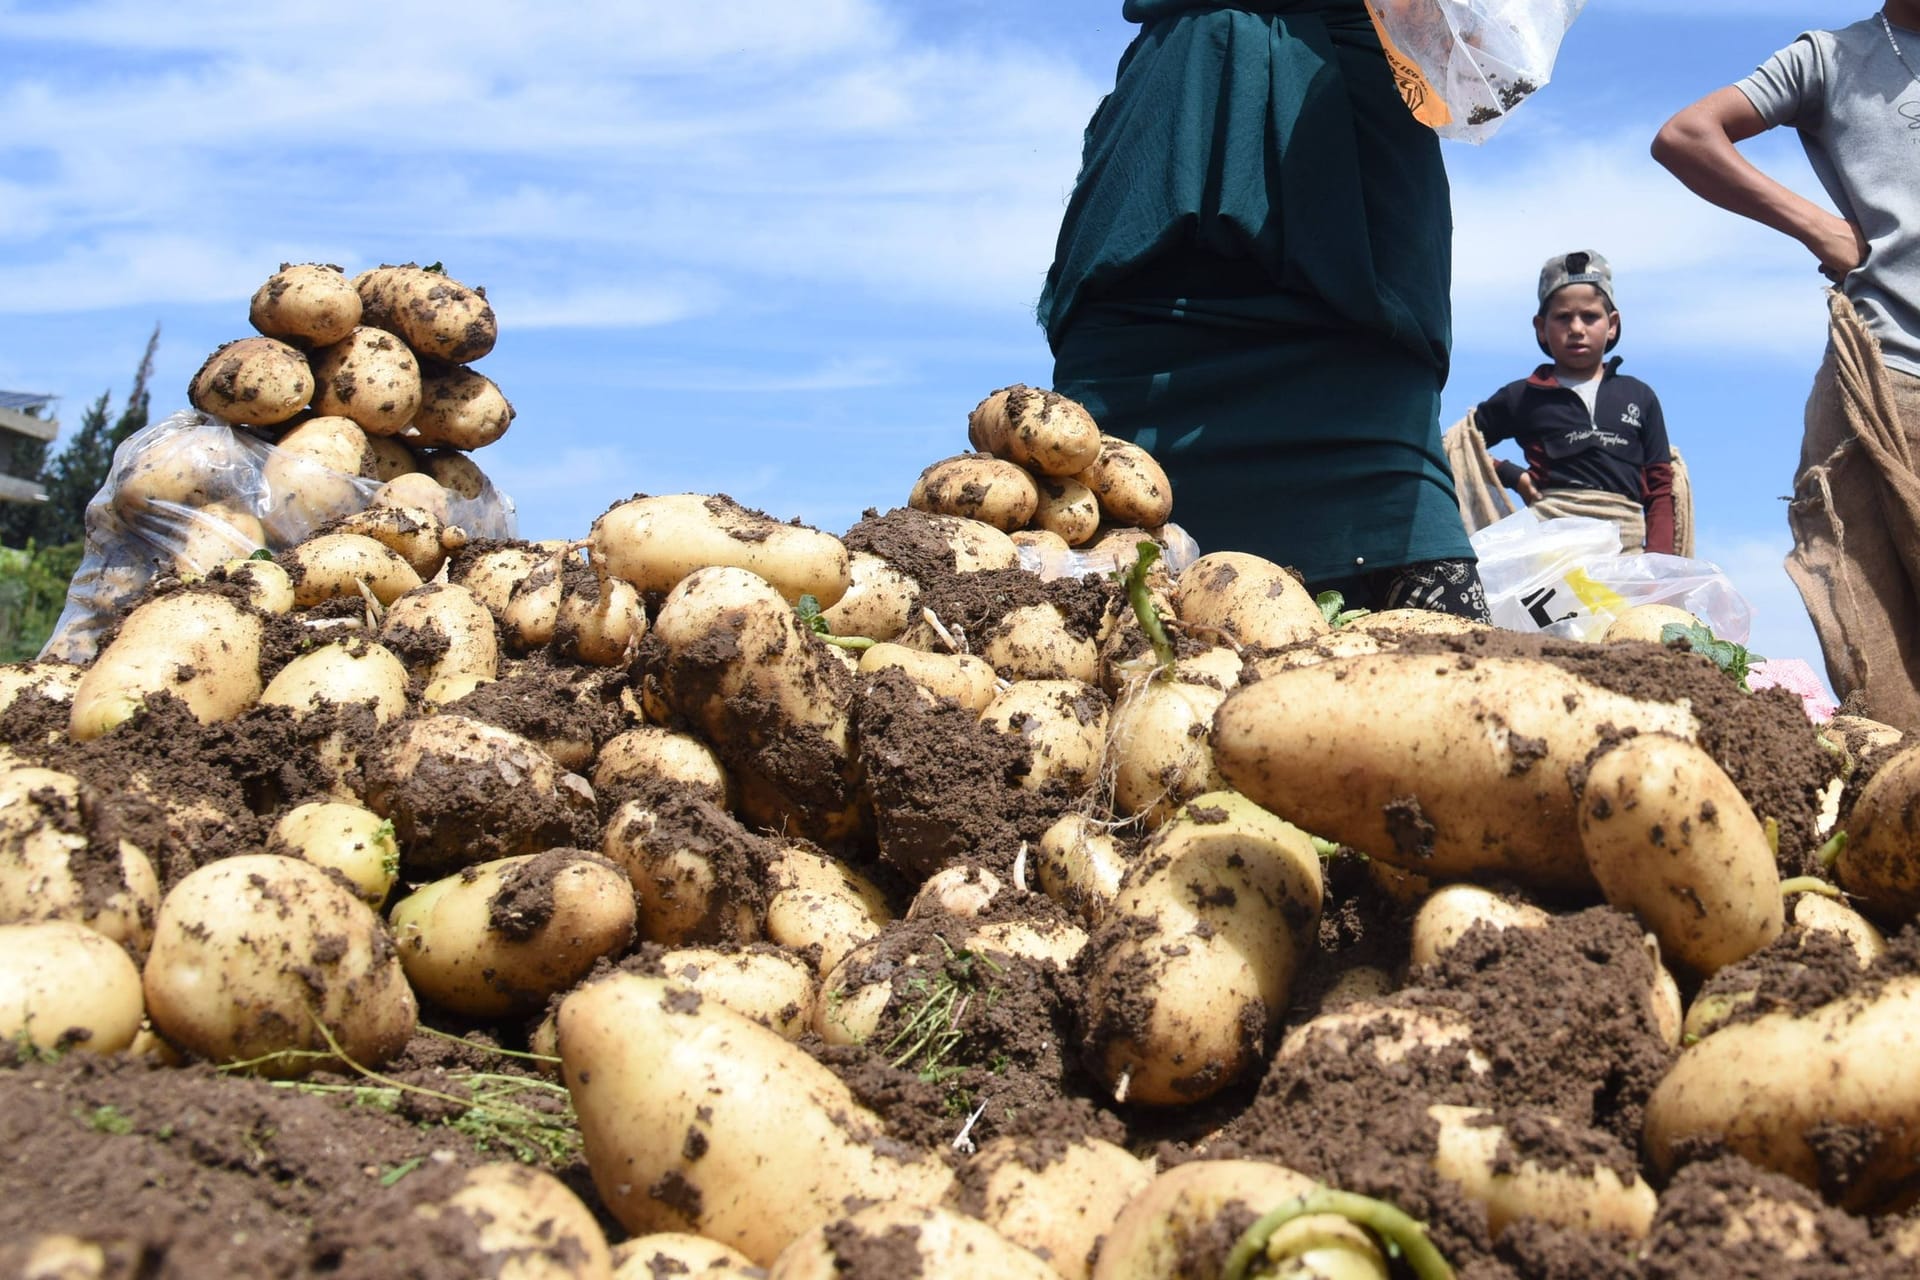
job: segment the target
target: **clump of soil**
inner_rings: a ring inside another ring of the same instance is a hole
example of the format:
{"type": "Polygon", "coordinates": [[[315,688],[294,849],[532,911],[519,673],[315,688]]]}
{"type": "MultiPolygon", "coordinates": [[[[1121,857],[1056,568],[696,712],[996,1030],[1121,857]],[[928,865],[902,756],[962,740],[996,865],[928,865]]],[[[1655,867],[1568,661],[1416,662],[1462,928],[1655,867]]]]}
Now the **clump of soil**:
{"type": "Polygon", "coordinates": [[[1662,1194],[1652,1233],[1645,1243],[1642,1275],[1648,1280],[1845,1280],[1852,1277],[1909,1274],[1912,1263],[1899,1258],[1887,1242],[1873,1236],[1866,1222],[1832,1208],[1790,1178],[1760,1168],[1737,1156],[1728,1155],[1694,1163],[1679,1171],[1662,1194]]]}

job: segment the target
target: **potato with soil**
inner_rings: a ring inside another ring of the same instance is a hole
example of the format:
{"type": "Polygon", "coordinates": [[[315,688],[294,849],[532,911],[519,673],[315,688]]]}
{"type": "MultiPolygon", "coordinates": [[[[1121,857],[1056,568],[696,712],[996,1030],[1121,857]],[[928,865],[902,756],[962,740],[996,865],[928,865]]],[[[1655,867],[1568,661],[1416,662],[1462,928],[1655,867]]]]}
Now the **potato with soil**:
{"type": "Polygon", "coordinates": [[[1920,912],[1920,747],[1906,747],[1884,763],[1868,781],[1842,822],[1847,836],[1833,869],[1840,885],[1857,898],[1864,913],[1887,923],[1908,921],[1920,912]]]}
{"type": "Polygon", "coordinates": [[[210,863],[184,877],[163,899],[143,977],[147,1010],[157,1030],[172,1044],[218,1063],[243,1064],[258,1074],[285,1079],[303,1075],[327,1058],[331,1046],[362,1067],[378,1067],[402,1049],[414,1031],[418,1010],[385,925],[364,902],[329,872],[299,859],[252,853],[210,863]]]}
{"type": "Polygon", "coordinates": [[[429,877],[492,859],[598,842],[594,795],[585,780],[562,769],[547,752],[520,735],[465,716],[444,713],[400,721],[383,732],[365,759],[367,807],[393,821],[401,848],[403,873],[429,877]]]}
{"type": "Polygon", "coordinates": [[[450,553],[468,542],[467,533],[424,508],[386,505],[372,505],[343,517],[329,528],[329,532],[358,534],[368,537],[392,550],[410,565],[422,581],[433,579],[450,553]]]}
{"type": "Polygon", "coordinates": [[[20,924],[59,920],[86,926],[141,956],[148,948],[160,895],[159,880],[149,854],[128,838],[120,798],[103,794],[65,772],[22,765],[0,770],[0,924],[20,924]]]}
{"type": "Polygon", "coordinates": [[[856,836],[868,824],[850,715],[854,676],[818,637],[801,629],[789,600],[773,585],[742,567],[698,569],[674,587],[662,604],[639,658],[663,702],[717,752],[734,781],[742,818],[757,825],[830,844],[856,836]]]}
{"type": "Polygon", "coordinates": [[[769,877],[769,894],[765,914],[766,938],[795,953],[814,956],[816,975],[828,974],[852,949],[876,936],[893,917],[882,890],[858,870],[842,862],[795,844],[778,847],[769,877]]]}
{"type": "Polygon", "coordinates": [[[1212,748],[1220,773],[1237,791],[1317,834],[1421,875],[1466,879],[1501,874],[1530,889],[1592,889],[1595,883],[1580,848],[1577,808],[1568,772],[1600,743],[1603,729],[1695,737],[1699,726],[1689,705],[1648,702],[1609,691],[1548,661],[1484,657],[1465,667],[1448,657],[1390,652],[1273,673],[1230,694],[1215,717],[1212,748]]]}
{"type": "Polygon", "coordinates": [[[132,1044],[145,1016],[140,971],[123,946],[95,930],[67,920],[46,920],[38,923],[0,923],[0,1059],[9,1045],[16,1050],[24,1043],[45,1054],[82,1050],[97,1053],[117,1053],[132,1044]]]}
{"type": "Polygon", "coordinates": [[[359,295],[339,267],[320,264],[283,264],[252,296],[248,319],[261,334],[305,347],[326,346],[344,339],[361,322],[362,306],[359,295]]]}
{"type": "Polygon", "coordinates": [[[347,878],[370,906],[380,908],[397,879],[400,855],[391,823],[358,804],[338,801],[307,801],[280,814],[269,837],[267,852],[293,857],[336,871],[347,878]]]}
{"type": "Polygon", "coordinates": [[[191,380],[187,399],[198,410],[229,422],[267,427],[288,421],[305,408],[316,393],[316,376],[305,355],[294,347],[270,337],[252,337],[229,342],[214,350],[191,380]]]}
{"type": "Polygon", "coordinates": [[[922,470],[909,495],[909,507],[929,513],[978,520],[1008,534],[1024,527],[1036,512],[1040,498],[1032,475],[1020,466],[983,454],[963,454],[937,461],[922,470]]]}
{"type": "Polygon", "coordinates": [[[763,514],[745,509],[726,497],[690,493],[634,498],[615,506],[596,519],[588,536],[593,555],[609,573],[648,593],[667,593],[696,570],[711,567],[743,568],[772,585],[790,605],[810,594],[823,610],[841,600],[851,583],[848,552],[838,538],[814,529],[780,523],[763,514]]]}
{"type": "Polygon", "coordinates": [[[1309,836],[1233,792],[1199,795],[1159,829],[1141,850],[1091,945],[1087,979],[1085,1057],[1117,1101],[1163,1106],[1189,1104],[1226,1088],[1263,1060],[1288,1005],[1293,977],[1315,934],[1323,895],[1319,860],[1309,836]]]}
{"type": "Polygon", "coordinates": [[[406,661],[412,674],[427,686],[447,677],[466,676],[485,682],[499,677],[500,651],[494,617],[479,596],[468,588],[454,583],[429,582],[398,597],[387,611],[380,631],[381,642],[406,661]]]}
{"type": "Polygon", "coordinates": [[[394,905],[389,915],[403,969],[417,994],[448,1010],[470,1018],[497,1018],[537,1011],[550,996],[574,986],[601,958],[622,954],[634,940],[636,905],[625,871],[602,857],[577,849],[560,848],[473,865],[422,887],[394,905]]]}
{"type": "Polygon", "coordinates": [[[1123,1148],[1096,1137],[1087,1136],[1042,1145],[1010,1137],[996,1138],[983,1145],[961,1174],[970,1201],[976,1195],[980,1202],[975,1214],[1002,1236],[1044,1258],[1065,1280],[1086,1280],[1090,1261],[1102,1238],[1131,1199],[1153,1180],[1150,1166],[1123,1148]]]}
{"type": "MultiPolygon", "coordinates": [[[[1092,1270],[1092,1280],[1163,1280],[1178,1276],[1218,1276],[1239,1234],[1221,1231],[1222,1223],[1251,1223],[1284,1204],[1317,1189],[1316,1180],[1278,1164],[1242,1159],[1201,1159],[1163,1170],[1128,1202],[1104,1238],[1092,1270]]],[[[1279,1275],[1338,1277],[1342,1280],[1386,1280],[1387,1263],[1366,1232],[1345,1219],[1323,1214],[1297,1219],[1276,1232],[1268,1255],[1298,1267],[1279,1275]]]]}
{"type": "Polygon", "coordinates": [[[659,1280],[663,1277],[683,1277],[687,1280],[764,1280],[765,1272],[739,1251],[698,1235],[682,1232],[656,1232],[633,1237],[614,1246],[615,1280],[659,1280]]]}
{"type": "Polygon", "coordinates": [[[1038,791],[1057,783],[1071,793],[1082,793],[1094,786],[1103,758],[1109,715],[1108,699],[1096,686],[1077,680],[1021,680],[1009,686],[981,713],[980,722],[991,732],[1023,742],[1030,754],[1030,766],[1020,779],[1022,788],[1038,791]]]}
{"type": "Polygon", "coordinates": [[[405,593],[421,586],[421,576],[407,561],[389,547],[364,534],[343,532],[317,535],[280,554],[279,559],[293,580],[296,604],[303,610],[339,597],[361,598],[362,588],[382,605],[390,605],[405,593]]]}
{"type": "Polygon", "coordinates": [[[813,1229],[781,1251],[767,1272],[767,1280],[838,1280],[884,1244],[889,1250],[905,1247],[908,1257],[892,1257],[891,1265],[905,1267],[907,1274],[936,1275],[946,1280],[1058,1280],[1059,1272],[1030,1251],[1009,1240],[979,1220],[940,1206],[884,1203],[869,1206],[813,1229]]]}
{"type": "Polygon", "coordinates": [[[1081,404],[1054,392],[1017,384],[991,392],[969,415],[969,442],[976,448],[1050,477],[1069,477],[1092,465],[1099,458],[1102,440],[1097,424],[1081,404]]]}
{"type": "Polygon", "coordinates": [[[638,926],[643,938],[668,945],[748,942],[759,938],[765,908],[763,867],[771,852],[763,839],[746,830],[731,814],[689,792],[657,789],[622,803],[606,824],[601,851],[628,876],[639,901],[638,926]]]}
{"type": "Polygon", "coordinates": [[[665,782],[684,787],[722,809],[729,808],[731,789],[724,768],[711,749],[696,737],[655,725],[641,725],[616,735],[602,745],[596,755],[591,781],[596,794],[604,799],[618,799],[637,791],[650,791],[665,782]]]}
{"type": "Polygon", "coordinates": [[[1775,939],[1784,927],[1784,904],[1776,861],[1766,831],[1736,787],[1710,755],[1692,743],[1657,733],[1643,733],[1608,749],[1590,764],[1580,801],[1579,836],[1589,868],[1610,904],[1633,913],[1658,937],[1663,954],[1702,976],[1743,958],[1775,939]]]}
{"type": "Polygon", "coordinates": [[[489,354],[497,339],[497,319],[482,290],[467,287],[435,269],[405,264],[383,266],[359,273],[352,282],[361,300],[366,323],[398,333],[420,355],[455,364],[468,364],[489,354]]]}
{"type": "Polygon", "coordinates": [[[1071,477],[1094,492],[1107,524],[1151,528],[1165,524],[1172,512],[1172,487],[1162,467],[1145,448],[1119,438],[1102,435],[1096,460],[1071,477]]]}
{"type": "Polygon", "coordinates": [[[953,1189],[953,1176],[939,1160],[881,1141],[880,1120],[861,1106],[833,1073],[771,1030],[667,981],[622,973],[582,987],[562,1002],[557,1019],[562,1072],[579,1117],[589,1168],[606,1207],[632,1232],[691,1231],[727,1244],[764,1266],[800,1235],[861,1202],[938,1203],[953,1189]]]}
{"type": "Polygon", "coordinates": [[[798,1039],[810,1030],[816,1003],[817,978],[806,961],[784,948],[759,944],[747,948],[677,947],[658,954],[660,975],[764,1026],[790,1040],[798,1039]]]}
{"type": "Polygon", "coordinates": [[[1062,550],[1082,545],[1095,537],[1100,526],[1100,510],[1097,498],[1088,487],[1076,480],[1042,478],[1037,483],[1040,501],[1032,519],[1034,528],[1055,535],[1060,541],[1062,550]]]}
{"type": "Polygon", "coordinates": [[[1792,1178],[1855,1214],[1903,1207],[1910,1201],[1914,1167],[1920,1158],[1920,1094],[1911,1065],[1920,1051],[1920,976],[1898,974],[1872,979],[1841,998],[1803,1012],[1777,1011],[1719,1029],[1683,1050],[1647,1101],[1644,1147],[1656,1173],[1669,1176],[1687,1148],[1710,1142],[1792,1178]]]}
{"type": "Polygon", "coordinates": [[[913,579],[886,560],[867,552],[852,552],[849,559],[850,584],[845,594],[820,614],[834,636],[862,637],[879,642],[893,641],[908,625],[921,588],[913,579]]]}
{"type": "Polygon", "coordinates": [[[198,508],[233,500],[247,494],[254,465],[250,447],[229,427],[221,423],[202,423],[191,426],[171,427],[146,438],[137,452],[119,451],[108,481],[114,511],[122,518],[142,527],[163,528],[178,507],[198,508]]]}
{"type": "Polygon", "coordinates": [[[995,672],[985,659],[969,654],[948,654],[912,649],[902,645],[883,642],[870,647],[860,655],[858,670],[862,676],[872,676],[881,671],[899,669],[935,698],[948,698],[977,713],[984,711],[999,693],[995,672]]]}
{"type": "Polygon", "coordinates": [[[508,1161],[494,1161],[461,1171],[450,1193],[416,1203],[411,1214],[436,1233],[449,1231],[457,1238],[470,1238],[486,1269],[481,1274],[496,1275],[505,1280],[614,1280],[611,1249],[593,1211],[556,1176],[543,1170],[508,1161]]]}
{"type": "Polygon", "coordinates": [[[412,422],[415,443],[424,446],[474,450],[495,442],[506,433],[516,411],[491,378],[467,368],[434,366],[423,373],[421,380],[421,401],[412,422]]]}
{"type": "Polygon", "coordinates": [[[1614,1233],[1638,1240],[1647,1237],[1658,1205],[1654,1191],[1633,1172],[1634,1156],[1614,1141],[1592,1131],[1581,1130],[1548,1113],[1526,1110],[1503,1116],[1483,1108],[1436,1104],[1426,1109],[1439,1128],[1432,1164],[1436,1172],[1486,1210],[1488,1232],[1496,1240],[1516,1222],[1541,1222],[1583,1231],[1614,1233]],[[1529,1153],[1527,1142],[1540,1140],[1543,1150],[1537,1155],[1529,1153]]]}
{"type": "Polygon", "coordinates": [[[264,630],[260,614],[218,589],[190,587],[145,601],[125,617],[111,643],[101,652],[74,689],[68,732],[75,742],[85,742],[110,731],[138,712],[152,694],[167,693],[181,700],[203,725],[232,719],[253,705],[263,690],[260,667],[264,630]]]}
{"type": "Polygon", "coordinates": [[[1077,811],[1060,817],[1041,837],[1034,862],[1041,891],[1067,908],[1088,927],[1098,924],[1117,895],[1130,859],[1127,850],[1113,832],[1077,811]]]}
{"type": "Polygon", "coordinates": [[[1226,785],[1214,763],[1209,739],[1214,715],[1226,696],[1226,690],[1213,684],[1147,677],[1137,679],[1118,696],[1109,725],[1107,755],[1113,778],[1113,805],[1120,814],[1140,816],[1150,830],[1166,820],[1180,805],[1205,792],[1223,790],[1226,785]]]}
{"type": "Polygon", "coordinates": [[[1291,570],[1250,553],[1223,551],[1202,556],[1180,574],[1173,595],[1174,608],[1182,627],[1211,642],[1224,636],[1241,645],[1278,650],[1326,633],[1329,628],[1314,598],[1291,570]]]}
{"type": "Polygon", "coordinates": [[[313,408],[317,414],[349,417],[370,434],[397,436],[406,430],[420,407],[423,393],[418,358],[399,337],[381,328],[360,325],[342,340],[316,350],[311,357],[313,377],[313,408]]]}
{"type": "Polygon", "coordinates": [[[1029,680],[1074,680],[1090,684],[1098,678],[1098,649],[1091,635],[1076,634],[1057,604],[1043,603],[1019,606],[1005,612],[981,640],[980,655],[1000,678],[1010,681],[1029,680]]]}

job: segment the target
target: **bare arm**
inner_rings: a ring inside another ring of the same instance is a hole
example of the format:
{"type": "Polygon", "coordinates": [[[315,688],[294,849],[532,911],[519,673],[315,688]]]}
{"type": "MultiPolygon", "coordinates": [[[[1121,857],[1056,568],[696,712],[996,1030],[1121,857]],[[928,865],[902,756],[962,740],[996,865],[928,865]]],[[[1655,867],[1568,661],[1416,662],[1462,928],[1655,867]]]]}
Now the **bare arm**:
{"type": "Polygon", "coordinates": [[[1862,264],[1868,245],[1857,227],[1785,187],[1756,168],[1740,153],[1736,144],[1763,132],[1767,126],[1740,89],[1729,85],[1677,112],[1660,130],[1652,145],[1652,156],[1701,198],[1793,237],[1815,255],[1824,274],[1835,280],[1862,264]]]}

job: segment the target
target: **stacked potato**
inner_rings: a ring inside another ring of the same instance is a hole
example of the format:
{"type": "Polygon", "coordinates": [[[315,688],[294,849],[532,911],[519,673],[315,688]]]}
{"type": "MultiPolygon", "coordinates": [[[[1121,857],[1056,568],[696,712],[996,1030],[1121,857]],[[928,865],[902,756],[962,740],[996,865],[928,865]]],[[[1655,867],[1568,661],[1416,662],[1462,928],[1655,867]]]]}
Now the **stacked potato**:
{"type": "MultiPolygon", "coordinates": [[[[1057,395],[1008,387],[974,411],[975,454],[929,467],[910,507],[832,536],[696,493],[617,502],[578,540],[459,547],[409,516],[332,529],[139,601],[89,667],[39,663],[0,681],[0,706],[25,697],[69,708],[60,730],[10,742],[0,781],[0,993],[0,1034],[117,1052],[147,1024],[173,1051],[270,1075],[308,1070],[329,1051],[376,1068],[420,1021],[493,1027],[558,1060],[603,1210],[634,1236],[621,1249],[662,1272],[721,1255],[787,1276],[832,1273],[834,1253],[865,1237],[919,1240],[928,1274],[1123,1276],[1171,1274],[1182,1258],[1215,1275],[1231,1238],[1266,1210],[1360,1169],[1290,1171],[1269,1153],[1218,1151],[1224,1105],[1323,1059],[1379,1094],[1383,1116],[1432,1083],[1401,1136],[1419,1158],[1392,1174],[1438,1180],[1456,1244],[1552,1230],[1622,1257],[1653,1232],[1660,1205],[1629,1149],[1646,1110],[1650,1174],[1715,1141],[1803,1180],[1822,1175],[1796,1134],[1869,1130],[1895,1159],[1849,1185],[1847,1207],[1886,1208],[1920,1147],[1920,1102],[1890,1085],[1864,1101],[1824,1084],[1844,1067],[1829,1048],[1760,1114],[1716,1114],[1759,1087],[1746,1059],[1888,1023],[1912,1041],[1910,973],[1786,1028],[1696,1025],[1702,1043],[1681,1053],[1681,992],[1735,965],[1806,923],[1788,926],[1775,859],[1807,856],[1822,836],[1808,803],[1756,815],[1746,726],[1781,709],[1712,684],[1693,656],[1641,645],[1630,656],[1687,696],[1632,693],[1585,676],[1546,640],[1529,653],[1491,653],[1492,629],[1408,611],[1335,628],[1286,567],[1226,549],[1134,582],[1044,582],[1022,569],[1017,538],[1041,529],[1079,553],[1109,530],[1164,527],[1165,479],[1057,395]],[[1559,1035],[1507,1040],[1433,960],[1598,913],[1612,941],[1566,948],[1624,984],[1606,1081],[1540,1094],[1566,1054],[1559,1035]],[[84,771],[91,745],[134,733],[165,694],[213,733],[266,736],[288,758],[230,814],[84,771]],[[1008,1066],[985,1047],[1016,990],[1050,992],[1066,1029],[1050,1085],[1136,1149],[1091,1134],[1036,1144],[986,1091],[1008,1066]],[[1340,859],[1426,909],[1409,967],[1368,967],[1327,943],[1328,862],[1307,831],[1370,856],[1340,859]],[[829,1065],[861,1049],[906,1092],[962,1077],[984,1092],[971,1118],[924,1151],[896,1140],[829,1065]],[[182,874],[138,839],[178,839],[212,821],[261,833],[253,848],[182,874]],[[1139,1157],[1190,1108],[1194,1159],[1159,1174],[1139,1157]],[[1012,816],[973,830],[931,801],[951,785],[1012,816]],[[925,1018],[929,989],[967,958],[977,989],[925,1018]],[[107,821],[134,794],[165,811],[165,831],[107,821]],[[915,1036],[947,1055],[914,1079],[899,1045],[915,1036]],[[1001,612],[959,627],[956,583],[1001,612]],[[1533,1160],[1519,1139],[1546,1131],[1563,1158],[1533,1160]],[[1620,1066],[1630,1051],[1668,1071],[1669,1086],[1620,1066]],[[1690,1061],[1744,1085],[1714,1094],[1690,1061]]],[[[1857,806],[1861,851],[1838,871],[1885,923],[1912,917],[1917,853],[1903,827],[1920,768],[1887,768],[1885,792],[1857,806]]],[[[1318,1218],[1316,1241],[1388,1274],[1368,1235],[1318,1218]]],[[[609,1274],[594,1227],[575,1276],[609,1274]]],[[[1806,730],[1805,757],[1822,780],[1837,771],[1806,730]]]]}
{"type": "Polygon", "coordinates": [[[969,440],[977,452],[948,457],[926,467],[912,488],[908,504],[920,511],[981,521],[1012,536],[1016,544],[1029,550],[1028,563],[1049,567],[1094,569],[1130,563],[1142,532],[1158,538],[1172,513],[1172,489],[1163,470],[1146,449],[1103,433],[1082,405],[1056,393],[1017,384],[991,392],[969,415],[969,440]]]}

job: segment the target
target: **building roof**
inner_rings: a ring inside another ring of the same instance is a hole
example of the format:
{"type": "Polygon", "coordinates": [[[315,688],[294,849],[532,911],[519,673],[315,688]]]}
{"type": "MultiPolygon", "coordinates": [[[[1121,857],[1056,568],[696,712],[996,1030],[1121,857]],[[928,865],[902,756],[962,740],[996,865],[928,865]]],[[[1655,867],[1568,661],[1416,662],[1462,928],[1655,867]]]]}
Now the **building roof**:
{"type": "Polygon", "coordinates": [[[8,409],[23,412],[28,412],[52,403],[57,397],[51,395],[0,390],[0,409],[8,409]]]}

